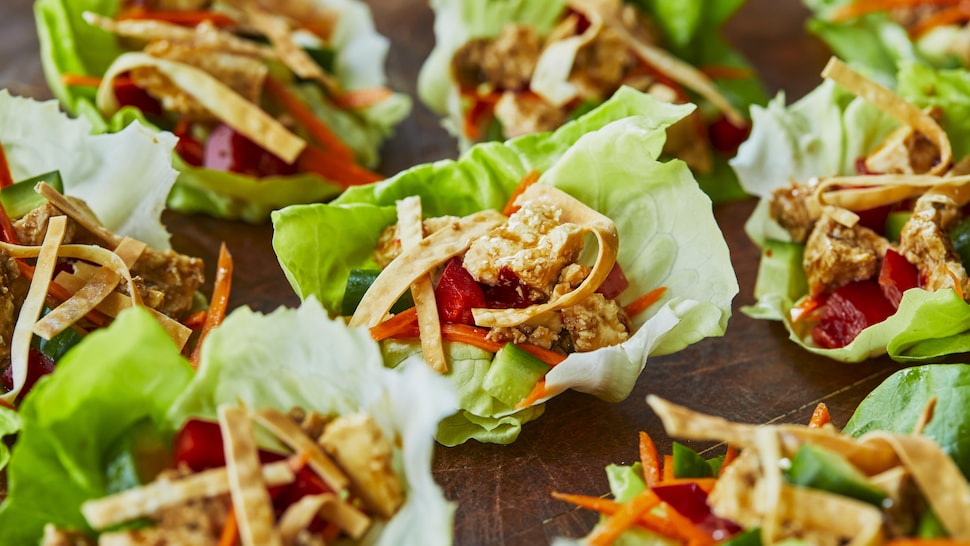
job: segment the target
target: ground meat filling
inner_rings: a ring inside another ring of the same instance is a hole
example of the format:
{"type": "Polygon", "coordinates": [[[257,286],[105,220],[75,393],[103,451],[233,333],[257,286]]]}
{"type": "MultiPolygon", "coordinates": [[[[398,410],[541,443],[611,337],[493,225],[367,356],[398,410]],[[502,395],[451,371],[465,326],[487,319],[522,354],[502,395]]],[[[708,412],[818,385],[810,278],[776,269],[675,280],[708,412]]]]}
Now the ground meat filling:
{"type": "Polygon", "coordinates": [[[849,228],[828,217],[823,217],[817,224],[806,242],[803,263],[808,280],[810,295],[815,296],[831,292],[853,281],[870,279],[878,273],[882,259],[890,245],[888,241],[870,229],[859,225],[849,228]]]}

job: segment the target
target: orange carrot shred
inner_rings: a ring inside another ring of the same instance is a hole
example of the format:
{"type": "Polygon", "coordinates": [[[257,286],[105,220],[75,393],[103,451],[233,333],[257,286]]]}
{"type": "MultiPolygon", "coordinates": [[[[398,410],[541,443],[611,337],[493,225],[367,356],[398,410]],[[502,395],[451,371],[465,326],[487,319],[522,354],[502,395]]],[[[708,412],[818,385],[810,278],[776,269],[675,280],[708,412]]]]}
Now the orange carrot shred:
{"type": "Polygon", "coordinates": [[[970,17],[970,6],[963,1],[953,6],[946,8],[927,17],[922,19],[915,25],[909,29],[909,33],[912,38],[917,39],[937,27],[966,22],[970,17]]]}
{"type": "Polygon", "coordinates": [[[236,518],[235,511],[230,507],[218,542],[218,546],[235,546],[238,542],[238,526],[236,518]]]}
{"type": "Polygon", "coordinates": [[[340,95],[333,97],[333,102],[342,109],[355,109],[364,108],[378,104],[388,99],[393,96],[393,91],[386,87],[375,87],[362,89],[344,91],[340,95]]]}
{"type": "Polygon", "coordinates": [[[661,483],[665,483],[671,481],[675,479],[674,473],[673,456],[669,454],[665,454],[662,459],[663,463],[662,468],[662,474],[661,483]]]}
{"type": "MultiPolygon", "coordinates": [[[[505,343],[495,342],[487,339],[488,329],[462,324],[445,323],[441,325],[443,340],[462,342],[496,353],[505,343]]],[[[554,366],[566,358],[565,355],[530,344],[515,344],[520,348],[535,356],[550,366],[554,366]]]]}
{"type": "Polygon", "coordinates": [[[808,426],[810,428],[819,428],[830,422],[831,420],[830,414],[825,403],[819,402],[814,410],[808,426]]]}
{"type": "Polygon", "coordinates": [[[628,316],[632,317],[644,311],[661,299],[668,288],[662,286],[652,290],[636,299],[624,307],[624,309],[628,316]]]}
{"type": "Polygon", "coordinates": [[[666,514],[667,518],[676,529],[679,535],[687,540],[689,545],[694,546],[706,546],[714,543],[714,540],[704,531],[699,528],[689,519],[675,510],[672,506],[665,504],[666,514]]]}
{"type": "Polygon", "coordinates": [[[272,77],[266,77],[264,87],[268,94],[275,100],[287,111],[294,116],[303,127],[323,146],[334,156],[349,162],[354,162],[354,153],[323,121],[315,115],[311,108],[304,103],[278,80],[272,77]]]}
{"type": "Polygon", "coordinates": [[[301,170],[317,174],[326,179],[336,183],[345,188],[352,186],[372,183],[383,179],[384,177],[356,164],[351,160],[336,156],[329,151],[308,143],[297,159],[298,165],[301,170]]]}
{"type": "Polygon", "coordinates": [[[822,298],[814,297],[809,297],[800,301],[793,306],[790,312],[790,317],[793,322],[797,322],[809,316],[810,314],[821,306],[824,300],[822,298]]]}
{"type": "Polygon", "coordinates": [[[221,244],[219,253],[213,291],[208,311],[196,345],[191,355],[191,360],[193,367],[197,368],[204,340],[212,330],[220,325],[225,317],[228,306],[228,302],[230,294],[233,265],[232,257],[224,243],[221,244]]]}
{"type": "Polygon", "coordinates": [[[2,142],[0,142],[0,188],[4,188],[13,185],[14,183],[5,152],[2,142]]]}
{"type": "Polygon", "coordinates": [[[153,20],[185,26],[196,26],[204,22],[208,22],[217,27],[232,27],[237,25],[237,20],[223,13],[204,10],[162,11],[131,10],[118,16],[118,20],[153,20]]]}
{"type": "MultiPolygon", "coordinates": [[[[623,505],[613,500],[597,497],[559,493],[553,491],[552,496],[557,499],[573,504],[581,508],[592,510],[604,515],[611,515],[616,513],[623,505]]],[[[683,538],[670,522],[648,511],[641,514],[635,523],[639,526],[669,538],[683,538]]]]}
{"type": "MultiPolygon", "coordinates": [[[[73,294],[63,286],[53,281],[49,283],[48,296],[58,302],[67,301],[73,294]]],[[[105,326],[111,322],[111,318],[94,308],[86,314],[85,318],[95,325],[101,327],[105,326]]],[[[15,260],[21,274],[28,280],[33,279],[34,268],[22,260],[15,260]]]]}
{"type": "Polygon", "coordinates": [[[189,315],[189,316],[182,320],[183,325],[187,327],[192,330],[198,329],[204,325],[205,318],[208,312],[204,310],[200,310],[193,313],[189,315]]]}
{"type": "Polygon", "coordinates": [[[655,444],[649,434],[642,430],[639,434],[639,454],[644,473],[644,477],[647,487],[652,487],[660,483],[661,475],[660,458],[655,444]]]}
{"type": "Polygon", "coordinates": [[[515,405],[515,409],[523,409],[532,406],[538,400],[545,395],[545,379],[540,379],[531,392],[521,401],[515,405]]]}
{"type": "Polygon", "coordinates": [[[691,484],[695,485],[700,489],[708,493],[712,490],[716,482],[716,478],[680,478],[674,477],[672,478],[668,478],[663,481],[663,485],[672,485],[691,484]]]}
{"type": "Polygon", "coordinates": [[[612,544],[618,537],[638,520],[640,516],[660,504],[660,500],[651,489],[647,489],[637,495],[627,503],[621,505],[620,509],[609,517],[606,522],[591,533],[588,539],[588,544],[595,546],[603,546],[612,544]]]}
{"type": "Polygon", "coordinates": [[[962,0],[857,0],[859,1],[844,4],[834,10],[829,17],[829,20],[833,22],[840,22],[860,17],[871,13],[887,11],[896,8],[900,8],[911,7],[919,5],[953,5],[958,3],[962,0]]]}
{"type": "Polygon", "coordinates": [[[287,459],[287,463],[292,472],[296,473],[305,467],[311,456],[310,450],[303,450],[293,454],[287,459]]]}
{"type": "Polygon", "coordinates": [[[77,74],[64,73],[60,78],[62,83],[67,86],[99,87],[103,81],[102,77],[77,74]]]}
{"type": "Polygon", "coordinates": [[[5,400],[1,399],[0,400],[0,406],[16,411],[17,411],[17,408],[13,405],[5,400]]]}
{"type": "Polygon", "coordinates": [[[397,336],[403,331],[412,332],[417,332],[417,314],[415,306],[399,313],[375,326],[370,329],[370,336],[376,341],[380,341],[392,337],[397,336]]]}
{"type": "Polygon", "coordinates": [[[514,204],[515,202],[520,195],[530,186],[539,180],[541,173],[535,169],[525,174],[513,191],[501,213],[506,216],[510,216],[520,208],[514,204]]]}
{"type": "Polygon", "coordinates": [[[723,475],[726,469],[730,464],[734,462],[738,455],[738,450],[736,446],[729,444],[720,468],[719,472],[719,476],[723,475]]]}

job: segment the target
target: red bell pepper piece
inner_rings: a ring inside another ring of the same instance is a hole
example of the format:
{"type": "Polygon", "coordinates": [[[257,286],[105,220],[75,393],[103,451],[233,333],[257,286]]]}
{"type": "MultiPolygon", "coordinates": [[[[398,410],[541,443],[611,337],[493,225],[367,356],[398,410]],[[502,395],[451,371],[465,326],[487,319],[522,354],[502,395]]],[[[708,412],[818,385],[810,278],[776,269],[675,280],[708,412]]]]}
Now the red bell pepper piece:
{"type": "Polygon", "coordinates": [[[250,140],[227,125],[221,123],[210,134],[205,144],[203,163],[205,167],[217,170],[233,172],[258,177],[281,175],[290,175],[296,173],[297,169],[296,164],[288,164],[281,159],[250,140]]]}
{"type": "Polygon", "coordinates": [[[737,126],[732,123],[722,114],[708,126],[708,135],[713,148],[724,155],[731,156],[735,155],[741,143],[745,141],[750,133],[751,125],[737,126]]]}
{"type": "Polygon", "coordinates": [[[828,299],[821,312],[819,323],[812,329],[812,339],[820,346],[827,348],[840,348],[850,343],[863,329],[883,321],[894,313],[895,309],[890,301],[886,299],[880,286],[873,280],[852,282],[836,290],[828,299]]]}
{"type": "Polygon", "coordinates": [[[461,258],[452,258],[445,267],[435,290],[435,294],[439,315],[442,321],[447,322],[465,324],[474,324],[474,319],[470,309],[486,307],[486,300],[482,289],[468,271],[463,268],[461,258]]]}
{"type": "Polygon", "coordinates": [[[892,304],[893,308],[897,308],[904,292],[909,289],[919,287],[919,274],[917,268],[896,251],[888,249],[883,259],[878,279],[878,283],[886,299],[892,304]]]}
{"type": "Polygon", "coordinates": [[[529,289],[512,269],[503,266],[499,271],[498,285],[481,285],[487,307],[496,309],[513,308],[525,308],[533,303],[529,297],[529,289]]]}
{"type": "Polygon", "coordinates": [[[615,262],[610,272],[600,286],[596,291],[608,299],[614,299],[620,294],[629,286],[629,282],[620,266],[619,262],[615,262]]]}
{"type": "MultiPolygon", "coordinates": [[[[52,373],[57,365],[51,358],[34,348],[30,348],[28,354],[28,363],[27,374],[24,385],[18,397],[18,401],[22,399],[32,388],[37,381],[43,376],[52,373]]],[[[7,366],[0,375],[0,382],[8,393],[13,387],[12,366],[7,366]]]]}

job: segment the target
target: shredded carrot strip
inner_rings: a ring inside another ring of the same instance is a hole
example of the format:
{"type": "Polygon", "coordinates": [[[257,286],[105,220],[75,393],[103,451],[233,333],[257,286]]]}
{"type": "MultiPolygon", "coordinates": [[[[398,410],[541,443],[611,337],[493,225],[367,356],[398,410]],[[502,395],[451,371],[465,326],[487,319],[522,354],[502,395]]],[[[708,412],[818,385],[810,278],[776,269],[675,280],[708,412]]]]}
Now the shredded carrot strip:
{"type": "Polygon", "coordinates": [[[13,405],[5,400],[1,399],[0,400],[0,406],[5,407],[12,410],[17,411],[17,408],[13,405]]]}
{"type": "Polygon", "coordinates": [[[493,117],[494,113],[494,106],[502,95],[497,92],[492,92],[484,95],[476,93],[464,93],[463,98],[471,101],[471,105],[464,114],[463,125],[462,130],[465,137],[472,141],[480,140],[482,127],[487,119],[493,117]]]}
{"type": "Polygon", "coordinates": [[[393,91],[386,87],[370,88],[344,91],[339,95],[332,98],[333,102],[342,109],[355,109],[364,108],[378,104],[388,99],[393,96],[393,91]]]}
{"type": "Polygon", "coordinates": [[[958,297],[962,300],[965,299],[962,287],[960,282],[954,272],[944,265],[943,267],[946,272],[951,279],[953,285],[953,289],[958,297]]]}
{"type": "Polygon", "coordinates": [[[809,316],[812,312],[821,307],[824,301],[824,299],[816,297],[810,297],[802,300],[792,307],[790,314],[791,319],[793,322],[797,322],[809,316]]]}
{"type": "Polygon", "coordinates": [[[693,484],[708,494],[712,490],[717,480],[716,478],[680,478],[675,477],[664,479],[662,485],[682,485],[693,484]]]}
{"type": "Polygon", "coordinates": [[[809,428],[819,428],[830,422],[831,420],[830,414],[825,403],[819,402],[813,412],[812,416],[808,425],[809,428]]]}
{"type": "Polygon", "coordinates": [[[652,290],[625,306],[624,309],[628,316],[632,317],[644,311],[661,299],[668,288],[662,286],[652,290]]]}
{"type": "MultiPolygon", "coordinates": [[[[504,344],[486,339],[488,329],[462,324],[442,323],[442,335],[445,340],[463,342],[496,353],[504,344]]],[[[550,366],[554,366],[564,360],[567,356],[530,344],[516,344],[516,346],[535,356],[550,366]]]]}
{"type": "Polygon", "coordinates": [[[915,25],[909,29],[909,35],[915,39],[920,37],[937,27],[966,22],[970,17],[970,5],[964,2],[960,3],[924,18],[915,25]]]}
{"type": "Polygon", "coordinates": [[[12,244],[19,244],[17,234],[12,222],[4,207],[0,204],[0,237],[2,237],[3,241],[12,244]]]}
{"type": "Polygon", "coordinates": [[[661,483],[666,483],[675,479],[674,473],[673,456],[669,454],[665,454],[662,459],[663,463],[662,468],[662,474],[661,483]]]}
{"type": "Polygon", "coordinates": [[[298,472],[305,467],[311,456],[311,452],[308,450],[302,450],[295,453],[286,460],[289,467],[294,473],[298,472]]]}
{"type": "Polygon", "coordinates": [[[219,540],[218,546],[235,546],[238,542],[238,527],[235,512],[230,505],[219,540]]]}
{"type": "Polygon", "coordinates": [[[513,191],[501,213],[506,216],[510,216],[520,208],[514,204],[517,199],[528,187],[537,182],[540,177],[540,172],[536,170],[532,170],[525,174],[513,191]]]}
{"type": "Polygon", "coordinates": [[[515,405],[515,409],[523,409],[532,406],[538,400],[545,395],[545,379],[540,379],[530,393],[521,401],[515,405]]]}
{"type": "Polygon", "coordinates": [[[311,108],[304,103],[278,80],[272,77],[266,77],[264,86],[267,93],[287,111],[294,116],[301,125],[323,146],[334,156],[352,163],[354,159],[354,153],[323,121],[315,115],[311,108]]]}
{"type": "Polygon", "coordinates": [[[632,525],[645,513],[660,504],[660,500],[652,490],[647,489],[637,495],[627,503],[622,505],[620,509],[609,517],[604,524],[595,530],[588,538],[588,544],[595,546],[603,546],[612,544],[620,535],[632,525]]]}
{"type": "Polygon", "coordinates": [[[738,455],[738,449],[735,445],[729,444],[720,468],[719,472],[719,476],[723,475],[727,467],[734,462],[738,455]]]}
{"type": "Polygon", "coordinates": [[[886,11],[896,8],[901,8],[922,5],[951,5],[959,3],[962,0],[860,0],[855,2],[842,5],[831,13],[829,20],[833,22],[842,22],[851,19],[857,18],[870,13],[886,11]]]}
{"type": "Polygon", "coordinates": [[[748,67],[721,65],[708,65],[699,69],[706,77],[713,79],[721,79],[738,80],[752,78],[756,75],[752,68],[748,67]]]}
{"type": "Polygon", "coordinates": [[[380,341],[392,337],[399,336],[401,332],[417,332],[417,314],[415,306],[399,313],[375,326],[370,329],[370,336],[376,341],[380,341]]]}
{"type": "Polygon", "coordinates": [[[655,444],[649,434],[642,430],[639,434],[639,452],[641,463],[643,467],[645,482],[648,487],[652,487],[660,483],[661,475],[660,458],[655,444]]]}
{"type": "Polygon", "coordinates": [[[182,321],[183,325],[184,325],[192,330],[198,329],[204,325],[206,314],[207,316],[207,311],[201,310],[191,314],[182,321]]]}
{"type": "Polygon", "coordinates": [[[225,317],[228,306],[228,302],[230,294],[233,265],[232,257],[224,243],[221,244],[219,253],[213,291],[205,321],[200,332],[199,338],[191,356],[193,367],[197,368],[204,340],[212,330],[220,325],[225,317]]]}
{"type": "Polygon", "coordinates": [[[233,18],[223,13],[204,10],[164,11],[131,10],[118,16],[118,20],[155,20],[185,26],[196,26],[204,22],[208,22],[218,27],[236,27],[237,21],[233,18]]]}
{"type": "Polygon", "coordinates": [[[369,184],[383,179],[384,177],[343,158],[335,156],[328,151],[309,143],[297,159],[298,165],[302,171],[315,173],[346,188],[351,186],[369,184]]]}
{"type": "Polygon", "coordinates": [[[103,78],[95,76],[65,73],[60,78],[62,83],[67,86],[99,87],[101,85],[103,78]]]}
{"type": "Polygon", "coordinates": [[[2,143],[0,141],[0,188],[4,188],[13,185],[14,183],[12,176],[2,143]]]}
{"type": "MultiPolygon", "coordinates": [[[[582,508],[592,510],[605,515],[613,515],[623,506],[615,501],[604,498],[553,492],[552,497],[570,503],[582,508]]],[[[666,520],[650,512],[644,512],[635,522],[638,526],[642,527],[666,537],[675,538],[682,538],[674,527],[666,520]]]]}

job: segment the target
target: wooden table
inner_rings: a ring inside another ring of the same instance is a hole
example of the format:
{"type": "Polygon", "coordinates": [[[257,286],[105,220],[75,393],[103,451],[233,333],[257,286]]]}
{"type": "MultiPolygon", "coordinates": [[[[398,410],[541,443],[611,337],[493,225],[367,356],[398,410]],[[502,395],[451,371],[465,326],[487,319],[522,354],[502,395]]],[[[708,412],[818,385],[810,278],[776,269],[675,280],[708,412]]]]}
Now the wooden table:
{"type": "MultiPolygon", "coordinates": [[[[657,440],[659,450],[669,451],[671,442],[643,399],[650,392],[694,408],[744,422],[807,422],[816,403],[826,401],[837,424],[844,424],[860,399],[900,365],[883,358],[860,364],[842,364],[811,355],[790,343],[781,324],[753,320],[737,312],[737,307],[751,303],[759,253],[743,233],[743,224],[753,207],[752,200],[718,207],[715,212],[730,247],[741,290],[725,337],[706,340],[677,354],[651,359],[631,396],[623,403],[609,404],[584,394],[566,393],[548,403],[544,417],[526,425],[518,441],[508,447],[471,442],[455,448],[437,448],[433,470],[447,497],[459,503],[455,521],[456,545],[545,544],[557,536],[583,536],[598,517],[549,498],[552,490],[601,496],[609,491],[603,468],[610,463],[633,463],[637,458],[637,433],[644,429],[657,440]]],[[[815,87],[828,53],[822,45],[804,33],[805,10],[797,0],[750,0],[726,29],[727,38],[753,62],[771,92],[785,90],[791,101],[815,87]]],[[[298,303],[281,272],[270,245],[271,227],[226,222],[198,216],[165,213],[178,250],[206,258],[211,279],[219,243],[225,240],[236,259],[232,306],[247,305],[263,311],[298,303]]],[[[414,95],[417,70],[433,45],[432,14],[424,0],[370,0],[379,30],[393,41],[388,67],[392,87],[414,95]]],[[[1,0],[0,5],[0,85],[20,94],[49,98],[40,65],[30,0],[1,0]]],[[[411,165],[457,155],[454,141],[440,129],[437,118],[416,101],[414,114],[400,127],[395,138],[387,143],[382,171],[389,175],[411,165]]]]}

